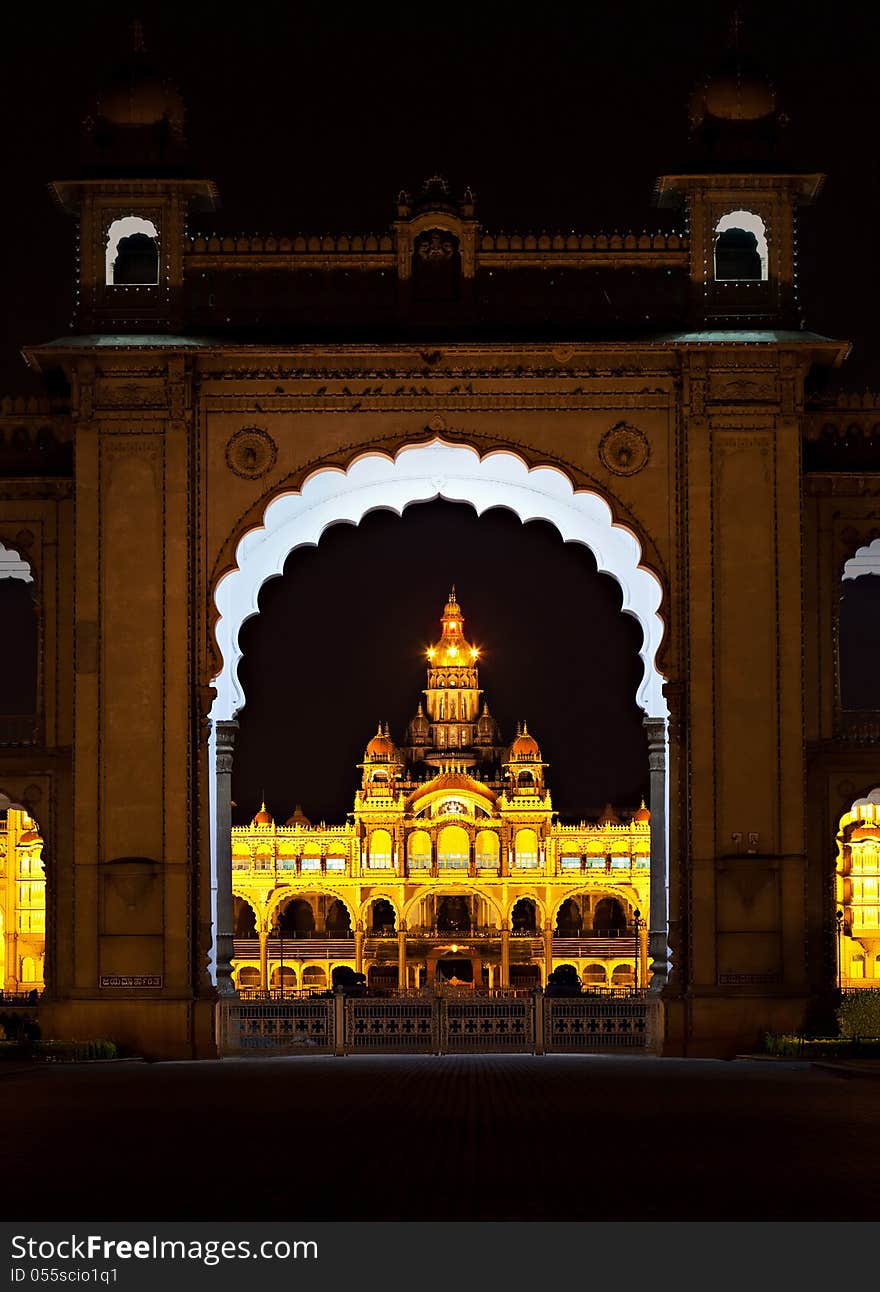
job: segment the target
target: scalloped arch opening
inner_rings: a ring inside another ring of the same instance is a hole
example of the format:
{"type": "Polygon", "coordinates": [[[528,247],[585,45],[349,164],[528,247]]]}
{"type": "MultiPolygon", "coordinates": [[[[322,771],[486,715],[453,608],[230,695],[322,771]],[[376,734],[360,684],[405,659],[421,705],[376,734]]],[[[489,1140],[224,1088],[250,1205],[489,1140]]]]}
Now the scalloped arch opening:
{"type": "Polygon", "coordinates": [[[264,510],[263,522],[243,535],[236,548],[236,567],[219,578],[214,597],[219,614],[215,629],[223,667],[212,683],[217,692],[210,715],[215,722],[233,719],[247,700],[237,673],[242,654],[238,636],[245,621],[259,612],[259,593],[267,579],[281,575],[288,555],[301,546],[316,546],[329,525],[341,523],[358,524],[369,512],[380,509],[402,516],[407,505],[439,499],[471,505],[478,515],[499,506],[513,512],[522,523],[536,519],[552,524],[565,542],[580,542],[591,550],[599,572],[613,576],[622,590],[622,612],[633,616],[641,626],[643,674],[635,701],[649,717],[666,718],[668,714],[656,658],[665,627],[659,614],[663,588],[655,573],[641,563],[642,553],[638,538],[625,526],[615,522],[609,504],[596,492],[575,489],[567,475],[555,466],[528,467],[521,457],[506,450],[494,450],[481,458],[476,449],[439,440],[403,448],[393,457],[375,450],[358,456],[345,471],[337,467],[319,469],[307,478],[299,492],[284,491],[273,497],[264,510]]]}

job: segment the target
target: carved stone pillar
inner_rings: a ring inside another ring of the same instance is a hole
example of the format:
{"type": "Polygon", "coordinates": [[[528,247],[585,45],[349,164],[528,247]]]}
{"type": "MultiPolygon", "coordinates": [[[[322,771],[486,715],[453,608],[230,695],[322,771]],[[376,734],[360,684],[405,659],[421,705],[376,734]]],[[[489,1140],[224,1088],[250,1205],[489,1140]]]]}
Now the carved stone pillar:
{"type": "Polygon", "coordinates": [[[650,898],[648,951],[651,957],[651,977],[649,987],[652,992],[660,992],[666,984],[669,970],[667,885],[668,879],[666,795],[667,724],[664,718],[644,717],[643,722],[648,739],[650,782],[651,841],[650,846],[650,898]]]}
{"type": "Polygon", "coordinates": [[[500,987],[507,988],[510,984],[510,931],[508,927],[504,926],[501,931],[501,944],[500,987]]]}
{"type": "Polygon", "coordinates": [[[363,972],[363,951],[364,933],[362,921],[358,921],[356,927],[354,935],[355,953],[355,970],[358,974],[363,972]]]}
{"type": "Polygon", "coordinates": [[[406,930],[405,924],[401,921],[398,931],[398,985],[401,990],[407,987],[407,963],[406,930]]]}
{"type": "Polygon", "coordinates": [[[235,994],[231,962],[234,951],[233,928],[232,859],[231,833],[232,825],[231,782],[234,742],[239,728],[237,721],[217,721],[215,734],[216,748],[216,795],[217,813],[216,868],[217,891],[216,900],[216,977],[218,994],[224,997],[235,994]]]}
{"type": "Polygon", "coordinates": [[[545,983],[552,971],[553,947],[553,935],[552,922],[548,919],[545,924],[543,933],[544,943],[545,983]]]}
{"type": "Polygon", "coordinates": [[[259,936],[260,978],[260,989],[264,992],[268,990],[268,946],[269,934],[268,930],[260,930],[259,936]]]}

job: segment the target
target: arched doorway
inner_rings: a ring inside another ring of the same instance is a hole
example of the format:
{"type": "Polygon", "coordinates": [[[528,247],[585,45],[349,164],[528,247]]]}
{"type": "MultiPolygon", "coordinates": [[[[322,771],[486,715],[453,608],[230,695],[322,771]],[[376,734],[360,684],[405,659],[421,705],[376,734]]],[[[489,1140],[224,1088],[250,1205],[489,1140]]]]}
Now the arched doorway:
{"type": "Polygon", "coordinates": [[[567,898],[561,905],[557,913],[556,930],[559,937],[580,937],[583,927],[583,918],[580,906],[577,900],[573,898],[567,898]]]}
{"type": "Polygon", "coordinates": [[[437,934],[466,934],[470,932],[472,926],[470,904],[467,897],[457,895],[437,898],[437,934]]]}
{"type": "Polygon", "coordinates": [[[278,912],[278,928],[281,935],[294,939],[308,939],[314,937],[316,924],[314,911],[310,902],[304,899],[292,899],[278,912]]]}
{"type": "MultiPolygon", "coordinates": [[[[471,447],[435,441],[402,449],[393,460],[378,453],[364,453],[344,473],[335,468],[317,471],[297,493],[279,493],[266,507],[262,524],[244,536],[236,551],[237,568],[219,578],[214,595],[219,617],[215,630],[224,665],[215,680],[216,699],[213,705],[211,802],[214,887],[224,905],[229,871],[229,767],[234,738],[234,717],[244,704],[244,691],[237,671],[242,652],[238,632],[257,606],[260,587],[282,567],[286,555],[301,546],[313,544],[326,527],[345,520],[356,524],[375,507],[401,511],[410,504],[438,498],[467,503],[478,512],[501,505],[523,520],[540,519],[554,526],[565,541],[584,544],[593,554],[599,571],[613,575],[621,590],[623,613],[636,619],[640,627],[642,675],[636,688],[636,701],[642,711],[651,757],[652,852],[651,857],[651,950],[654,987],[661,988],[667,976],[667,846],[666,705],[655,657],[664,629],[659,612],[662,592],[660,581],[645,564],[642,546],[631,529],[615,520],[608,503],[597,493],[582,489],[576,491],[563,471],[545,466],[529,469],[519,456],[503,450],[483,458],[471,447]]],[[[221,939],[219,953],[222,982],[227,949],[221,939]]],[[[448,853],[460,863],[463,850],[448,853]]],[[[219,918],[221,932],[227,921],[219,918]]]]}
{"type": "Polygon", "coordinates": [[[595,934],[602,936],[619,936],[625,933],[627,929],[627,916],[622,902],[613,897],[604,897],[597,902],[593,916],[593,930],[595,934]]]}
{"type": "Polygon", "coordinates": [[[537,909],[534,900],[529,898],[520,898],[515,904],[511,913],[511,932],[516,936],[535,936],[537,932],[537,909]]]}
{"type": "Polygon", "coordinates": [[[369,931],[374,936],[393,936],[396,931],[396,917],[394,908],[391,902],[384,898],[378,898],[372,902],[370,910],[370,922],[369,931]]]}
{"type": "Polygon", "coordinates": [[[331,938],[346,938],[352,936],[351,918],[347,907],[338,899],[334,899],[327,909],[326,920],[327,935],[331,938]]]}

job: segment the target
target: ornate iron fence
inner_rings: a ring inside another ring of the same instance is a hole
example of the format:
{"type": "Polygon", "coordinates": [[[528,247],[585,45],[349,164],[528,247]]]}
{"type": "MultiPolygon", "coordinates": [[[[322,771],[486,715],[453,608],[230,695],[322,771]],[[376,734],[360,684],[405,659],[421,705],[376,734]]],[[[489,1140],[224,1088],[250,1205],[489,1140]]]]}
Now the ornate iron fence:
{"type": "Polygon", "coordinates": [[[219,1006],[220,1022],[219,1028],[221,1053],[225,1055],[330,1054],[335,1052],[336,1030],[336,1007],[333,998],[307,1000],[221,1001],[219,1006]]]}
{"type": "Polygon", "coordinates": [[[458,997],[440,996],[439,1001],[440,1047],[441,1053],[467,1053],[516,1052],[534,1053],[536,1049],[536,1009],[541,1003],[534,994],[521,994],[511,998],[458,997]]]}
{"type": "Polygon", "coordinates": [[[225,1055],[320,1054],[560,1053],[659,1052],[662,1036],[662,1002],[646,993],[614,993],[564,997],[545,996],[538,992],[499,991],[493,995],[458,992],[413,991],[366,997],[325,996],[308,999],[223,1000],[218,1006],[221,1053],[225,1055]]]}
{"type": "Polygon", "coordinates": [[[547,1052],[592,1053],[624,1050],[650,1052],[659,1049],[660,1037],[661,1002],[655,997],[634,994],[629,996],[544,997],[544,1047],[547,1052]]]}
{"type": "Polygon", "coordinates": [[[345,1000],[344,1037],[344,1052],[349,1054],[360,1053],[434,1053],[438,1052],[437,1001],[433,997],[413,996],[375,998],[349,998],[345,1000]]]}

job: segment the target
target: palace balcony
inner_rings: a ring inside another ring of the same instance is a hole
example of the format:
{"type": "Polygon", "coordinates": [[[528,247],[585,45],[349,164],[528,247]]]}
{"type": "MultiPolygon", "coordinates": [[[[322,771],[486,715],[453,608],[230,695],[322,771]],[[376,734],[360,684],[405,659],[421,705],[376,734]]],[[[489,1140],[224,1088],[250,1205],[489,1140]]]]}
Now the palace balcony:
{"type": "MultiPolygon", "coordinates": [[[[283,939],[273,936],[268,941],[268,957],[272,960],[300,960],[304,959],[337,960],[353,959],[355,955],[354,935],[329,937],[320,934],[302,935],[285,934],[283,939]]],[[[636,948],[635,936],[631,928],[617,933],[608,931],[572,937],[553,934],[553,957],[586,959],[633,958],[636,948]]],[[[407,946],[414,951],[417,944],[444,944],[457,943],[464,947],[475,945],[500,950],[501,932],[493,927],[475,928],[469,931],[419,927],[408,930],[406,937],[407,946]]],[[[510,953],[512,962],[544,959],[545,949],[543,935],[534,933],[511,933],[510,953]]],[[[367,930],[364,937],[363,954],[369,959],[377,955],[397,956],[398,937],[394,932],[379,933],[367,930]]],[[[234,955],[237,960],[260,961],[259,938],[234,938],[234,955]]]]}

